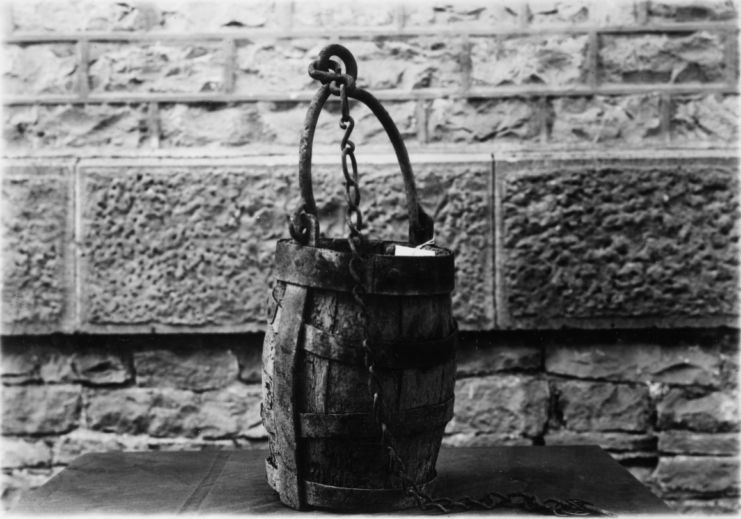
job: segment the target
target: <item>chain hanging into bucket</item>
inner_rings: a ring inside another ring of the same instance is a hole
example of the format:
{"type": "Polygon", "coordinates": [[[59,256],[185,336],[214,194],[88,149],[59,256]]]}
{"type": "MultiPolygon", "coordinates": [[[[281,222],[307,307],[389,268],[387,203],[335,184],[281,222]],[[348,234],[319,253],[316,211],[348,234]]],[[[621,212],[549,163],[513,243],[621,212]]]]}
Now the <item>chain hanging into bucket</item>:
{"type": "Polygon", "coordinates": [[[381,381],[376,371],[376,361],[371,344],[368,316],[364,299],[366,292],[359,269],[363,264],[363,226],[362,213],[359,207],[361,198],[358,181],[357,163],[354,155],[355,145],[349,138],[354,128],[354,119],[349,115],[348,90],[355,87],[352,76],[338,73],[339,66],[335,64],[332,73],[316,71],[316,61],[310,68],[310,76],[325,83],[330,82],[332,93],[340,95],[341,107],[340,127],[346,131],[340,145],[342,152],[342,166],[345,179],[345,189],[348,206],[346,220],[349,231],[347,240],[353,256],[348,268],[355,283],[352,294],[358,307],[357,318],[363,333],[362,347],[365,353],[365,366],[369,374],[368,385],[373,400],[373,416],[380,429],[381,444],[386,448],[389,458],[389,471],[400,479],[404,493],[412,496],[420,509],[425,510],[435,509],[443,513],[468,510],[490,510],[496,508],[519,508],[527,511],[558,516],[612,516],[613,514],[594,506],[591,502],[578,499],[561,500],[553,498],[541,500],[536,496],[520,492],[504,494],[492,491],[478,499],[464,496],[456,500],[445,497],[433,497],[422,491],[408,475],[405,465],[397,453],[396,441],[387,424],[389,413],[383,394],[381,381]],[[347,159],[349,155],[353,173],[348,172],[347,159]]]}

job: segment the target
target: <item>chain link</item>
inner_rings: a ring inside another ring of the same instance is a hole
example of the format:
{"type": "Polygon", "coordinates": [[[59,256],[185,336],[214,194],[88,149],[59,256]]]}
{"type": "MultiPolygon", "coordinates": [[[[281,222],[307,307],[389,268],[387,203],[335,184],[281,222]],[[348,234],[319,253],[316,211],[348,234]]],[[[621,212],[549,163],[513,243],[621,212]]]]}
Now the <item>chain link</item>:
{"type": "Polygon", "coordinates": [[[399,478],[404,493],[412,497],[420,509],[424,511],[435,509],[443,513],[468,510],[490,510],[496,508],[517,508],[532,512],[557,516],[613,516],[613,514],[598,508],[586,501],[575,499],[560,500],[551,498],[541,501],[538,497],[520,492],[504,494],[492,491],[477,500],[466,495],[456,500],[445,497],[433,497],[422,491],[408,475],[405,465],[397,453],[397,441],[386,425],[390,414],[386,405],[380,378],[376,371],[376,359],[370,344],[370,331],[365,297],[367,293],[363,283],[362,272],[364,257],[363,217],[359,206],[361,198],[358,180],[357,162],[354,155],[355,145],[349,138],[354,128],[354,119],[349,115],[348,90],[354,88],[354,84],[335,71],[334,77],[339,80],[330,84],[331,92],[339,94],[341,103],[340,127],[345,133],[341,142],[343,172],[345,179],[345,191],[348,207],[346,214],[346,222],[349,229],[348,243],[352,253],[349,269],[355,283],[352,294],[357,306],[357,321],[362,331],[362,347],[365,353],[364,362],[369,375],[368,387],[373,399],[372,414],[380,430],[381,442],[389,455],[389,472],[399,478]],[[346,160],[349,156],[351,165],[351,173],[346,160]]]}

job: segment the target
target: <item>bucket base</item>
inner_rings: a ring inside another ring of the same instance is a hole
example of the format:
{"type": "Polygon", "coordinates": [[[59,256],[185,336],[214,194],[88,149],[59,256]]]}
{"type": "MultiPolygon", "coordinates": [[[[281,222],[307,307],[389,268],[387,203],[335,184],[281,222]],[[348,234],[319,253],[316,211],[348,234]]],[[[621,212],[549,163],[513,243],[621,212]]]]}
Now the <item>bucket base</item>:
{"type": "MultiPolygon", "coordinates": [[[[318,508],[341,511],[376,512],[402,510],[416,505],[414,498],[406,495],[401,489],[370,489],[338,487],[302,480],[301,483],[304,489],[306,505],[318,508]]],[[[280,492],[279,470],[266,459],[266,469],[268,482],[275,491],[280,492]]],[[[420,491],[429,494],[434,489],[436,478],[418,486],[420,491]]]]}

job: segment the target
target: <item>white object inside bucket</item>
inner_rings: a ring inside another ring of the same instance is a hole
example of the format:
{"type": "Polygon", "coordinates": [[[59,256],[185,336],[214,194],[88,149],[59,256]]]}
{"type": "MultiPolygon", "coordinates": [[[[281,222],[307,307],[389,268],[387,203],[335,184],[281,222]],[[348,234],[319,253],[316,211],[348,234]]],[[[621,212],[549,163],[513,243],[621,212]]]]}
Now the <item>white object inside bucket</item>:
{"type": "Polygon", "coordinates": [[[434,251],[417,248],[413,248],[399,245],[395,245],[394,256],[434,256],[435,252],[434,251]]]}

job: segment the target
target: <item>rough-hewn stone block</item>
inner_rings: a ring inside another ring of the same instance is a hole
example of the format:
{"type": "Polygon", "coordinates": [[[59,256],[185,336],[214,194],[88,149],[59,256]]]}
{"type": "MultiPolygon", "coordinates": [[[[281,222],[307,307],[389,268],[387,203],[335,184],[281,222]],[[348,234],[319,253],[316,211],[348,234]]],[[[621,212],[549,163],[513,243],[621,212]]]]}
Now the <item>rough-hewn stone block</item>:
{"type": "Polygon", "coordinates": [[[720,499],[683,499],[679,500],[665,499],[665,503],[678,513],[686,515],[705,516],[724,515],[737,516],[741,507],[741,503],[738,498],[722,498],[720,499]]]}
{"type": "Polygon", "coordinates": [[[738,233],[739,221],[737,161],[720,155],[690,155],[680,158],[629,159],[587,157],[572,160],[544,156],[541,160],[503,161],[497,163],[496,201],[498,214],[497,275],[499,325],[506,327],[545,327],[564,325],[583,327],[626,326],[697,326],[735,323],[738,310],[738,233]]]}
{"type": "Polygon", "coordinates": [[[739,477],[739,459],[727,457],[706,457],[677,456],[673,457],[661,457],[658,465],[651,479],[667,497],[678,494],[708,494],[716,496],[727,495],[738,495],[739,477]]]}
{"type": "Polygon", "coordinates": [[[445,447],[482,447],[505,446],[532,446],[532,439],[509,435],[482,433],[484,434],[472,433],[460,433],[451,435],[444,436],[442,445],[445,447]]]}
{"type": "MultiPolygon", "coordinates": [[[[296,205],[298,191],[294,167],[237,166],[234,161],[229,166],[114,167],[83,167],[84,205],[83,209],[82,316],[86,329],[107,330],[116,325],[126,325],[130,331],[149,331],[153,325],[167,330],[180,329],[255,331],[263,328],[263,306],[271,278],[275,240],[288,235],[285,217],[296,205]]],[[[491,288],[491,214],[488,202],[489,163],[416,164],[417,184],[421,199],[430,214],[435,214],[437,243],[456,251],[457,281],[453,297],[456,315],[464,329],[485,329],[492,326],[493,308],[491,288]]],[[[364,166],[363,170],[363,202],[369,236],[391,239],[407,239],[405,197],[397,164],[364,166]]],[[[344,195],[339,168],[320,164],[313,169],[322,231],[329,236],[345,236],[344,195]]]]}
{"type": "Polygon", "coordinates": [[[604,449],[617,452],[628,452],[641,451],[646,452],[655,451],[656,447],[656,437],[652,434],[635,434],[615,432],[576,432],[564,430],[559,430],[547,433],[544,437],[545,445],[598,445],[604,449]]]}
{"type": "Polygon", "coordinates": [[[54,44],[14,45],[6,45],[3,50],[5,65],[3,76],[3,87],[5,95],[60,94],[68,94],[74,92],[77,78],[76,69],[76,56],[74,43],[56,43],[54,44]]]}
{"type": "Polygon", "coordinates": [[[687,429],[702,432],[716,432],[739,431],[740,421],[737,396],[719,392],[715,392],[707,394],[697,394],[691,390],[673,389],[657,404],[657,426],[661,429],[687,429]]]}
{"type": "Polygon", "coordinates": [[[474,86],[524,85],[535,83],[553,86],[582,83],[587,72],[585,63],[588,39],[586,35],[553,35],[544,37],[537,36],[519,37],[480,37],[471,39],[471,54],[472,68],[471,75],[474,86]]]}
{"type": "Polygon", "coordinates": [[[147,434],[157,437],[172,436],[196,437],[199,431],[198,415],[200,402],[197,395],[193,392],[168,388],[159,389],[147,388],[128,388],[124,389],[90,391],[86,394],[87,406],[86,411],[89,427],[94,430],[119,434],[147,434]]]}
{"type": "Polygon", "coordinates": [[[455,396],[456,400],[455,415],[445,430],[448,435],[467,434],[487,434],[534,437],[541,434],[547,420],[549,393],[547,383],[542,379],[529,376],[495,375],[486,377],[461,379],[456,382],[455,396]]]}
{"type": "Polygon", "coordinates": [[[735,456],[739,454],[739,435],[736,433],[720,433],[714,434],[696,433],[685,431],[669,431],[665,432],[660,432],[658,436],[659,440],[658,447],[659,451],[663,453],[677,454],[735,456]]]}
{"type": "Polygon", "coordinates": [[[89,75],[92,92],[169,92],[190,93],[216,91],[221,90],[224,78],[222,46],[212,43],[195,43],[187,42],[161,43],[96,43],[91,46],[89,75]]]}
{"type": "Polygon", "coordinates": [[[75,353],[72,362],[75,374],[75,380],[85,382],[94,385],[123,384],[133,377],[128,352],[100,348],[98,349],[88,349],[75,353]]]}
{"type": "Polygon", "coordinates": [[[4,434],[35,434],[64,433],[76,427],[78,423],[80,412],[80,388],[76,386],[64,385],[53,385],[45,386],[27,385],[25,386],[12,386],[4,387],[2,391],[3,409],[2,429],[4,434]]]}
{"type": "Polygon", "coordinates": [[[393,89],[410,90],[428,88],[456,88],[461,86],[462,71],[461,56],[463,49],[463,42],[460,37],[440,36],[426,36],[417,38],[393,39],[380,39],[347,42],[347,47],[355,56],[358,63],[358,86],[372,90],[393,89]]]}
{"type": "MultiPolygon", "coordinates": [[[[589,22],[591,17],[590,15],[592,8],[598,3],[587,0],[572,0],[568,1],[550,0],[538,0],[528,3],[529,20],[531,25],[562,24],[576,24],[589,22]]],[[[623,2],[616,2],[611,6],[613,10],[619,10],[618,4],[623,2]]]]}
{"type": "Polygon", "coordinates": [[[456,374],[458,378],[490,375],[499,371],[521,370],[526,371],[540,370],[542,363],[542,355],[540,347],[507,337],[500,338],[498,335],[494,340],[475,334],[460,336],[456,357],[457,370],[456,374]]]}
{"type": "MultiPolygon", "coordinates": [[[[201,435],[208,438],[228,438],[248,435],[255,436],[251,433],[247,434],[250,429],[261,427],[260,405],[262,398],[261,386],[255,385],[249,386],[238,382],[217,391],[209,391],[201,394],[201,408],[199,413],[200,429],[201,435]]],[[[263,437],[267,438],[266,430],[263,437]]]]}
{"type": "MultiPolygon", "coordinates": [[[[179,147],[287,146],[298,148],[308,105],[302,102],[260,102],[252,104],[164,105],[160,110],[161,132],[161,146],[169,148],[179,147]]],[[[353,102],[349,111],[357,123],[351,139],[360,147],[369,144],[381,144],[391,149],[386,133],[373,114],[364,105],[353,102]]],[[[328,102],[318,122],[314,141],[315,145],[333,145],[338,147],[344,132],[338,128],[339,117],[338,104],[328,102]]],[[[391,114],[403,139],[408,142],[417,140],[417,122],[415,102],[390,102],[383,104],[391,114]]]]}
{"type": "Polygon", "coordinates": [[[600,55],[601,69],[601,80],[610,83],[664,83],[709,82],[723,81],[724,69],[723,36],[717,33],[705,32],[696,32],[688,36],[678,37],[665,34],[635,35],[606,35],[601,37],[600,55]]]}
{"type": "Polygon", "coordinates": [[[3,334],[44,333],[69,330],[72,324],[73,256],[69,249],[72,239],[72,186],[71,169],[63,162],[55,167],[24,163],[5,163],[2,182],[2,255],[3,261],[2,292],[2,320],[4,324],[3,334]]]}
{"type": "Polygon", "coordinates": [[[75,459],[83,454],[95,452],[130,451],[138,451],[147,450],[149,438],[145,436],[134,436],[126,434],[113,434],[94,431],[86,429],[78,429],[55,440],[53,451],[53,464],[58,465],[65,465],[70,463],[75,459]]]}
{"type": "Polygon", "coordinates": [[[251,104],[225,105],[221,104],[193,105],[177,104],[175,105],[163,105],[160,110],[161,145],[166,148],[183,147],[197,147],[216,146],[223,147],[242,146],[258,142],[269,141],[271,134],[261,121],[257,105],[251,104]]]}
{"type": "Polygon", "coordinates": [[[737,7],[735,3],[722,0],[685,0],[679,1],[673,0],[667,1],[653,0],[647,4],[648,21],[659,23],[663,22],[672,23],[677,23],[707,21],[718,21],[731,20],[737,18],[737,7]]]}
{"type": "Polygon", "coordinates": [[[31,32],[123,31],[135,31],[160,30],[178,32],[227,31],[244,27],[275,27],[277,23],[275,2],[254,0],[246,1],[193,1],[185,3],[160,2],[132,3],[116,3],[72,0],[65,2],[31,0],[26,2],[13,2],[11,12],[13,26],[16,31],[31,32]]]}
{"type": "Polygon", "coordinates": [[[185,4],[159,3],[153,5],[145,4],[155,12],[157,23],[152,25],[152,30],[158,29],[176,32],[193,32],[208,31],[225,32],[247,28],[256,28],[260,27],[273,28],[279,24],[279,9],[276,1],[250,0],[231,0],[215,2],[201,0],[189,2],[185,4]]]}
{"type": "Polygon", "coordinates": [[[11,121],[13,133],[13,142],[16,147],[49,148],[108,147],[121,148],[138,148],[146,140],[147,134],[146,113],[143,105],[107,105],[91,104],[87,105],[42,105],[29,112],[17,113],[11,121]]]}
{"type": "Polygon", "coordinates": [[[739,363],[740,359],[739,350],[741,343],[739,339],[738,333],[731,333],[721,339],[721,352],[720,356],[722,360],[721,375],[721,383],[722,387],[732,389],[738,388],[739,380],[739,363]]]}
{"type": "Polygon", "coordinates": [[[183,341],[168,341],[164,343],[170,347],[166,349],[150,349],[134,352],[134,366],[136,371],[137,385],[145,387],[162,388],[166,387],[182,389],[201,390],[220,388],[228,385],[237,379],[238,367],[237,359],[231,351],[224,349],[213,349],[191,348],[201,341],[195,338],[187,348],[179,347],[175,343],[183,341]]]}
{"type": "Polygon", "coordinates": [[[694,145],[701,143],[735,144],[738,140],[739,100],[738,96],[714,94],[715,95],[693,95],[674,98],[670,126],[672,141],[678,143],[686,143],[694,145]]]}
{"type": "Polygon", "coordinates": [[[633,146],[656,146],[661,144],[662,140],[660,129],[660,101],[656,95],[631,95],[629,96],[604,96],[555,98],[548,113],[548,129],[551,141],[555,143],[574,144],[590,144],[600,143],[612,145],[627,144],[633,146]]]}
{"type": "Polygon", "coordinates": [[[502,100],[488,100],[474,99],[466,100],[436,99],[432,103],[428,122],[431,142],[456,143],[471,143],[486,142],[494,140],[503,142],[532,140],[539,135],[540,128],[533,103],[527,101],[510,99],[502,100]]]}
{"type": "Polygon", "coordinates": [[[648,388],[640,386],[594,382],[568,381],[557,381],[554,385],[557,394],[558,412],[565,427],[573,431],[615,431],[642,432],[648,429],[651,412],[648,388]]]}
{"type": "Polygon", "coordinates": [[[237,358],[239,366],[239,380],[248,384],[257,384],[261,383],[262,377],[262,351],[264,335],[260,334],[250,334],[226,341],[222,340],[218,340],[218,342],[231,350],[237,358]]]}
{"type": "Polygon", "coordinates": [[[321,49],[330,43],[330,39],[320,38],[297,38],[295,39],[281,39],[250,41],[241,41],[237,47],[235,65],[235,91],[241,93],[290,92],[319,89],[320,83],[309,76],[307,70],[309,64],[317,58],[321,49]]]}
{"type": "Polygon", "coordinates": [[[25,468],[45,466],[50,466],[52,459],[52,451],[48,444],[42,440],[33,440],[6,436],[2,438],[2,469],[15,468],[25,468]]]}
{"type": "Polygon", "coordinates": [[[494,4],[477,1],[463,0],[452,2],[445,2],[434,0],[416,0],[403,2],[405,21],[406,26],[414,27],[436,25],[447,26],[459,24],[488,26],[493,25],[507,25],[517,23],[518,19],[519,4],[515,1],[498,2],[494,4]]]}
{"type": "Polygon", "coordinates": [[[21,384],[40,380],[39,365],[40,361],[38,352],[39,348],[35,340],[19,340],[15,337],[6,337],[2,343],[2,362],[0,362],[0,370],[2,374],[2,381],[4,385],[21,384]]]}
{"type": "Polygon", "coordinates": [[[103,346],[90,346],[83,344],[74,344],[72,340],[55,337],[23,337],[6,338],[3,344],[3,382],[7,384],[15,384],[33,381],[41,381],[55,383],[85,382],[92,385],[125,383],[133,376],[128,351],[116,350],[103,346]]]}
{"type": "Polygon", "coordinates": [[[385,0],[373,4],[359,0],[351,0],[340,3],[329,0],[318,0],[310,2],[299,2],[294,5],[292,21],[295,27],[308,28],[345,29],[349,27],[386,27],[394,23],[394,9],[398,4],[385,0]]]}
{"type": "Polygon", "coordinates": [[[545,350],[545,367],[548,372],[580,378],[601,379],[641,382],[649,381],[680,385],[700,385],[717,387],[720,382],[721,360],[717,346],[704,346],[680,344],[615,344],[583,344],[559,344],[547,346],[545,350]]]}

